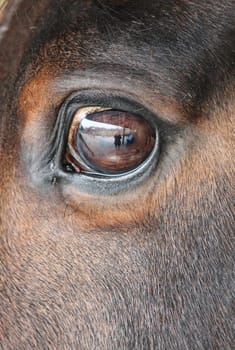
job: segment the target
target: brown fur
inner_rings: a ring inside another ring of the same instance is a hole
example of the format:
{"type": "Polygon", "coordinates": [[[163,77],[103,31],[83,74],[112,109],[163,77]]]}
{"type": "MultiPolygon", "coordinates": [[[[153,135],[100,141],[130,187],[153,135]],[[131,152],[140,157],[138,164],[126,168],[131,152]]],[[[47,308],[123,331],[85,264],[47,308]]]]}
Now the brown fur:
{"type": "Polygon", "coordinates": [[[36,3],[26,0],[19,4],[1,44],[0,160],[0,264],[1,289],[0,318],[0,350],[27,349],[71,349],[206,350],[233,349],[232,310],[233,233],[234,215],[232,203],[234,170],[233,127],[235,93],[234,86],[234,46],[232,1],[124,1],[41,1],[36,3]],[[63,183],[57,178],[49,184],[44,180],[38,161],[49,144],[61,103],[73,92],[87,88],[113,92],[139,101],[169,126],[161,131],[161,150],[158,164],[149,176],[137,185],[131,185],[124,191],[111,195],[106,193],[88,193],[72,183],[63,183]]]}

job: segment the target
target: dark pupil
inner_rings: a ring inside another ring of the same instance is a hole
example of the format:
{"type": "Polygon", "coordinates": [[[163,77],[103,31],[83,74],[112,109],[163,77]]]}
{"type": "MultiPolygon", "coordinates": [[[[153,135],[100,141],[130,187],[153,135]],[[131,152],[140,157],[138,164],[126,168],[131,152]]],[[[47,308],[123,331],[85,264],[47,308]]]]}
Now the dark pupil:
{"type": "Polygon", "coordinates": [[[76,145],[80,156],[89,166],[96,170],[108,173],[120,173],[134,169],[146,159],[153,149],[155,142],[155,131],[146,120],[136,115],[120,111],[111,110],[109,111],[104,111],[91,114],[82,119],[76,134],[76,145]]]}

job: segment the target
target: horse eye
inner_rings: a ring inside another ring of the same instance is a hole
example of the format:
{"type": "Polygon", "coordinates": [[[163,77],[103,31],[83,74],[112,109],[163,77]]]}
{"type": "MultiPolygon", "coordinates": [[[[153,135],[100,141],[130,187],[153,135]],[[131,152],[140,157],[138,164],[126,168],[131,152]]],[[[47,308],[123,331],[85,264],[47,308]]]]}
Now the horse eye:
{"type": "Polygon", "coordinates": [[[129,112],[101,107],[85,107],[77,110],[74,116],[70,127],[66,153],[66,161],[67,165],[72,166],[76,172],[91,172],[101,174],[116,175],[132,171],[142,164],[148,157],[154,148],[156,140],[156,128],[151,125],[147,120],[140,116],[129,112]]]}

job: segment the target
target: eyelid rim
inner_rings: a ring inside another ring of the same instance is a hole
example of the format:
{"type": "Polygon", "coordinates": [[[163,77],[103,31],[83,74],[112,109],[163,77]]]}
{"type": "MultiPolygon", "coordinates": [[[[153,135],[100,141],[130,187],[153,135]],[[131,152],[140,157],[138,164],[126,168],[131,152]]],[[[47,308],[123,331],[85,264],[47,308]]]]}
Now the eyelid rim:
{"type": "Polygon", "coordinates": [[[60,108],[55,126],[55,131],[52,137],[51,143],[53,146],[51,150],[51,163],[50,167],[53,172],[52,177],[62,184],[72,184],[81,190],[87,193],[105,193],[111,195],[118,193],[138,184],[148,177],[156,167],[159,156],[160,145],[159,130],[158,126],[159,122],[154,114],[138,102],[117,94],[117,92],[94,90],[90,90],[74,91],[62,104],[60,108]],[[70,127],[75,113],[79,108],[97,106],[106,107],[112,109],[119,109],[142,116],[146,120],[150,123],[155,130],[155,144],[153,149],[147,159],[136,168],[128,172],[121,174],[107,174],[97,173],[93,171],[88,173],[84,171],[79,173],[66,172],[63,165],[63,161],[66,149],[70,127]]]}

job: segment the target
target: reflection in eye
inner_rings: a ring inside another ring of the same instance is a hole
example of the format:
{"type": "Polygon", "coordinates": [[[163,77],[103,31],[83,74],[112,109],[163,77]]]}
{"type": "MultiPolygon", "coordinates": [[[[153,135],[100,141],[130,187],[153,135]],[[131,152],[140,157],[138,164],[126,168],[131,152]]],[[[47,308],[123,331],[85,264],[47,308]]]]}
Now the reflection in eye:
{"type": "Polygon", "coordinates": [[[149,155],[154,148],[156,135],[156,130],[146,120],[139,116],[128,112],[106,109],[99,107],[91,107],[78,110],[75,115],[70,129],[66,157],[68,163],[72,164],[76,171],[92,171],[109,174],[120,174],[134,169],[140,165],[149,155]]]}

